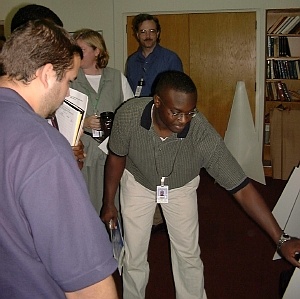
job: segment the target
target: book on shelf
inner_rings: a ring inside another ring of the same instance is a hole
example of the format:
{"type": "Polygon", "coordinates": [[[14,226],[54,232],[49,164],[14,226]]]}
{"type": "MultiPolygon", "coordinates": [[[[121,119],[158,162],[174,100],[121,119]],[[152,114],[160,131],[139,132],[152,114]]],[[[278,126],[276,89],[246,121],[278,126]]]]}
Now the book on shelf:
{"type": "Polygon", "coordinates": [[[289,34],[300,34],[300,22],[298,22],[294,28],[290,30],[289,34]]]}
{"type": "Polygon", "coordinates": [[[274,31],[286,20],[287,16],[282,16],[280,17],[271,25],[267,31],[268,34],[274,34],[274,31]]]}
{"type": "Polygon", "coordinates": [[[267,31],[267,34],[299,34],[300,32],[300,16],[280,16],[269,28],[267,31]]]}
{"type": "Polygon", "coordinates": [[[295,60],[295,66],[297,77],[297,79],[300,79],[300,65],[299,67],[300,60],[295,60]]]}
{"type": "Polygon", "coordinates": [[[300,60],[296,59],[268,59],[267,62],[267,79],[300,79],[300,72],[299,74],[300,65],[299,67],[300,60]]]}
{"type": "Polygon", "coordinates": [[[276,34],[280,34],[283,29],[290,23],[293,17],[289,16],[287,16],[281,24],[275,29],[273,33],[276,34]]]}
{"type": "Polygon", "coordinates": [[[274,94],[272,87],[271,82],[267,82],[266,85],[266,99],[269,101],[275,101],[277,100],[276,95],[277,94],[274,94]]]}
{"type": "Polygon", "coordinates": [[[288,38],[285,36],[268,36],[267,41],[267,53],[268,57],[291,57],[291,55],[288,38]]]}
{"type": "Polygon", "coordinates": [[[274,57],[274,43],[275,41],[273,36],[267,36],[267,56],[270,57],[274,57]]]}
{"type": "Polygon", "coordinates": [[[286,84],[283,82],[279,82],[280,86],[281,85],[284,95],[284,97],[285,101],[286,101],[290,102],[291,100],[290,92],[289,91],[286,84]]]}
{"type": "Polygon", "coordinates": [[[274,81],[276,82],[267,82],[266,85],[266,97],[268,101],[275,101],[288,102],[292,101],[292,97],[289,90],[288,90],[287,86],[284,82],[278,81],[274,81]]]}
{"type": "Polygon", "coordinates": [[[282,49],[283,55],[281,56],[291,57],[291,52],[290,50],[288,38],[285,36],[281,37],[282,39],[282,43],[283,51],[282,49]]]}
{"type": "Polygon", "coordinates": [[[300,16],[295,16],[286,26],[286,27],[282,29],[280,33],[283,34],[290,34],[291,30],[298,24],[300,20],[300,16]]]}
{"type": "Polygon", "coordinates": [[[276,84],[277,92],[279,101],[285,101],[285,95],[283,89],[282,84],[283,83],[279,82],[274,83],[276,84]]]}

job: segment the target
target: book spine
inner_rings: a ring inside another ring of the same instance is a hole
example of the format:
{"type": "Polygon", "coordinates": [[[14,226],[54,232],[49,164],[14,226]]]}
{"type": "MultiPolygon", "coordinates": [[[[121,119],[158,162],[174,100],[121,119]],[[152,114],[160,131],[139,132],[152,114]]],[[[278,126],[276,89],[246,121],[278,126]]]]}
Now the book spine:
{"type": "Polygon", "coordinates": [[[288,89],[285,83],[281,83],[285,98],[286,101],[291,102],[291,97],[288,89]]]}
{"type": "Polygon", "coordinates": [[[286,101],[285,96],[282,85],[282,82],[278,81],[280,82],[275,82],[278,84],[276,84],[278,96],[280,101],[286,101]]]}

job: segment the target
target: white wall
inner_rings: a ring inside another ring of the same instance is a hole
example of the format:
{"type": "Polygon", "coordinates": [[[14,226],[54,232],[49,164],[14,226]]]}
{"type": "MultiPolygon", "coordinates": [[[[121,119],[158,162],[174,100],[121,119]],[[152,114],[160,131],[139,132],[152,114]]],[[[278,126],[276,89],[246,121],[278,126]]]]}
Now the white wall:
{"type": "MultiPolygon", "coordinates": [[[[257,15],[257,79],[256,112],[255,124],[258,131],[258,139],[262,142],[263,123],[264,111],[264,79],[265,39],[264,35],[265,29],[265,10],[277,8],[300,8],[300,0],[214,0],[212,1],[202,0],[113,0],[42,0],[33,2],[48,7],[57,13],[64,23],[65,28],[69,31],[73,31],[84,27],[96,30],[102,30],[110,55],[109,65],[123,71],[125,62],[127,57],[126,46],[126,17],[130,15],[135,15],[141,12],[157,14],[168,13],[208,12],[233,11],[255,11],[257,15]]],[[[6,28],[10,25],[11,17],[17,6],[25,3],[19,0],[0,0],[0,20],[5,20],[6,28]]],[[[9,27],[5,29],[6,35],[9,35],[9,27]]]]}
{"type": "Polygon", "coordinates": [[[26,2],[18,0],[0,0],[0,20],[5,20],[4,24],[5,26],[5,33],[7,37],[10,33],[10,25],[11,19],[17,8],[26,4],[39,4],[48,7],[56,13],[62,20],[66,29],[71,32],[81,28],[90,28],[96,30],[103,30],[103,34],[109,51],[111,54],[110,65],[114,65],[114,45],[113,47],[114,39],[113,0],[42,0],[30,2],[26,2]]]}

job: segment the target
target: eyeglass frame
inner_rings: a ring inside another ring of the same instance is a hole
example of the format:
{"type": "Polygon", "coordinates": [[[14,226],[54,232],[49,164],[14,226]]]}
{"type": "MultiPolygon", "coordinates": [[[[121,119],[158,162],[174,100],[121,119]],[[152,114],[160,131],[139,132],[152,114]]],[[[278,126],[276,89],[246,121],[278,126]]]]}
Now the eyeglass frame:
{"type": "Polygon", "coordinates": [[[168,109],[172,116],[172,117],[176,118],[176,116],[178,120],[182,119],[184,115],[186,118],[190,119],[194,118],[199,111],[198,110],[196,107],[191,111],[187,113],[179,112],[173,112],[164,102],[161,97],[157,95],[157,96],[162,104],[168,109]]]}
{"type": "Polygon", "coordinates": [[[149,33],[149,35],[153,35],[158,33],[157,29],[140,29],[142,30],[138,30],[138,34],[147,35],[145,34],[149,33]]]}

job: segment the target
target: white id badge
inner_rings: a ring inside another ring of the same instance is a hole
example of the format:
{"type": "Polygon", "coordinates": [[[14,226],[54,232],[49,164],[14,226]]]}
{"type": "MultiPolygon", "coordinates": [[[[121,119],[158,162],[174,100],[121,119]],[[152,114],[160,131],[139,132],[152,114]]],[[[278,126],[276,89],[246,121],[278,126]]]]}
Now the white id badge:
{"type": "Polygon", "coordinates": [[[158,203],[168,203],[168,186],[164,186],[166,185],[162,186],[157,186],[156,201],[158,203]]]}
{"type": "Polygon", "coordinates": [[[140,85],[138,85],[135,92],[135,97],[140,97],[142,89],[142,86],[140,85]]]}
{"type": "Polygon", "coordinates": [[[93,128],[92,133],[93,137],[102,137],[100,135],[100,131],[98,130],[94,130],[93,128]]]}

